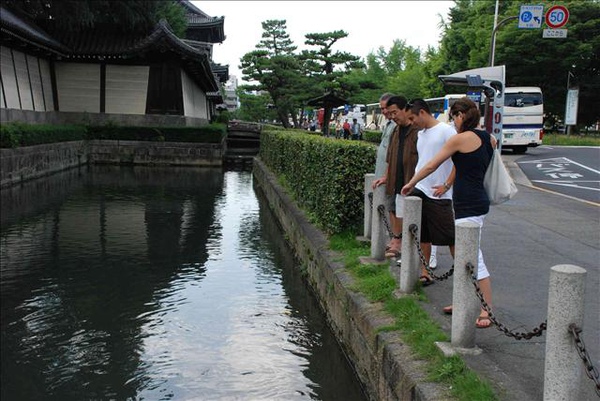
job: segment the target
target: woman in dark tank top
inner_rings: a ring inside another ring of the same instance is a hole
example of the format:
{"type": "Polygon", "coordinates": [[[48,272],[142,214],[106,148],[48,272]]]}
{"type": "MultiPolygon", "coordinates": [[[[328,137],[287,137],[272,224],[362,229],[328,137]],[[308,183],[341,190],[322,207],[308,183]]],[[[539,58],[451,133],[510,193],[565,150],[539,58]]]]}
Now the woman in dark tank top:
{"type": "MultiPolygon", "coordinates": [[[[465,97],[455,101],[450,110],[450,115],[454,121],[458,134],[449,139],[439,153],[402,188],[401,194],[407,196],[417,183],[437,169],[444,161],[451,157],[456,170],[456,176],[453,186],[453,204],[455,215],[455,224],[468,221],[476,223],[482,228],[484,219],[489,210],[490,203],[483,186],[484,176],[491,159],[495,145],[495,140],[486,132],[477,128],[480,120],[480,114],[478,106],[470,99],[465,97]]],[[[480,249],[479,248],[477,278],[486,302],[491,308],[492,293],[491,280],[480,249]]],[[[477,328],[488,328],[491,324],[487,311],[482,309],[476,323],[477,328]]],[[[444,307],[444,312],[452,313],[452,306],[444,307]]]]}

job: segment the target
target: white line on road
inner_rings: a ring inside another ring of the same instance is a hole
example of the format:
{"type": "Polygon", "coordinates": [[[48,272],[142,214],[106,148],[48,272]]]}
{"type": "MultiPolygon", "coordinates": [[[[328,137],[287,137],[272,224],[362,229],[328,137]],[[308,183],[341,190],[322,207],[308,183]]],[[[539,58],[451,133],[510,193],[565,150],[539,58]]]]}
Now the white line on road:
{"type": "Polygon", "coordinates": [[[533,182],[540,183],[544,184],[576,188],[581,189],[585,189],[595,191],[600,191],[600,188],[594,188],[577,185],[577,183],[584,183],[582,182],[591,183],[598,183],[600,186],[600,181],[577,181],[576,183],[572,181],[557,181],[535,180],[531,181],[533,182]]]}

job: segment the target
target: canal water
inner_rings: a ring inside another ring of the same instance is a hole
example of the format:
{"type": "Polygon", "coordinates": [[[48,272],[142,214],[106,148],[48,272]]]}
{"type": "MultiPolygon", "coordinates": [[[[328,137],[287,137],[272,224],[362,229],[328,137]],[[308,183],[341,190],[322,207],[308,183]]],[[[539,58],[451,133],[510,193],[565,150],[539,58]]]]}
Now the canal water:
{"type": "Polygon", "coordinates": [[[327,325],[325,319],[260,191],[254,187],[251,172],[208,168],[183,168],[92,166],[63,172],[1,192],[1,400],[56,400],[365,400],[354,374],[327,325]]]}

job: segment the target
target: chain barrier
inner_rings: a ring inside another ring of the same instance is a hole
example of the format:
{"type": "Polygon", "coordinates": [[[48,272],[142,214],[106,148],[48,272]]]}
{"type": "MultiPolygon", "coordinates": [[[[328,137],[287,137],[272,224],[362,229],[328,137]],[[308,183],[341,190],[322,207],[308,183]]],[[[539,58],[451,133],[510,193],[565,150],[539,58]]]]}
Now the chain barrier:
{"type": "Polygon", "coordinates": [[[503,324],[497,320],[490,307],[485,300],[480,288],[474,266],[470,262],[465,265],[469,272],[471,279],[476,291],[476,294],[481,303],[482,309],[488,313],[489,320],[496,326],[498,330],[503,332],[506,336],[514,338],[518,340],[524,339],[529,340],[534,337],[538,337],[542,335],[543,331],[547,329],[547,321],[542,322],[538,327],[533,328],[531,332],[516,332],[508,328],[503,324]]]}
{"type": "MultiPolygon", "coordinates": [[[[385,206],[383,205],[379,205],[377,209],[378,213],[383,224],[390,239],[391,238],[393,237],[393,233],[391,229],[390,224],[385,213],[385,206]]],[[[368,197],[370,205],[371,211],[373,208],[373,192],[369,192],[368,197]]]]}
{"type": "Polygon", "coordinates": [[[391,229],[390,224],[387,218],[385,211],[385,206],[383,205],[379,205],[377,209],[380,217],[384,225],[386,231],[390,240],[393,236],[393,233],[391,229]]]}
{"type": "Polygon", "coordinates": [[[423,266],[424,266],[430,277],[436,280],[441,281],[445,280],[449,278],[453,275],[454,271],[454,265],[445,273],[441,275],[436,275],[431,267],[430,268],[429,260],[426,259],[420,246],[420,237],[418,232],[418,228],[416,224],[411,224],[409,227],[409,231],[411,232],[414,243],[418,251],[419,257],[423,266]]]}
{"type": "Polygon", "coordinates": [[[589,378],[595,382],[595,389],[596,393],[600,398],[600,383],[599,374],[598,370],[594,367],[590,357],[585,347],[585,344],[580,336],[582,329],[578,327],[573,323],[569,325],[569,330],[573,336],[575,344],[577,351],[585,366],[586,374],[589,378]]]}

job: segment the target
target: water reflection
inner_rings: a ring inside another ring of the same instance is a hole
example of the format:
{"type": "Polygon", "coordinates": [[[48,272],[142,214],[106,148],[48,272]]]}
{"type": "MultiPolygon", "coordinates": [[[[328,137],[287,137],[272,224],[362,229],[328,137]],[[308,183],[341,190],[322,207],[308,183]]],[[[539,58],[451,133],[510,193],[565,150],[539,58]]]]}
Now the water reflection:
{"type": "Polygon", "coordinates": [[[1,389],[2,400],[161,399],[168,400],[265,399],[362,399],[360,391],[321,314],[318,305],[306,290],[293,259],[264,201],[253,192],[251,173],[215,169],[133,168],[96,166],[88,170],[71,171],[50,178],[46,185],[32,182],[2,198],[1,269],[2,330],[1,389]],[[20,204],[25,199],[36,206],[20,204]]]}

